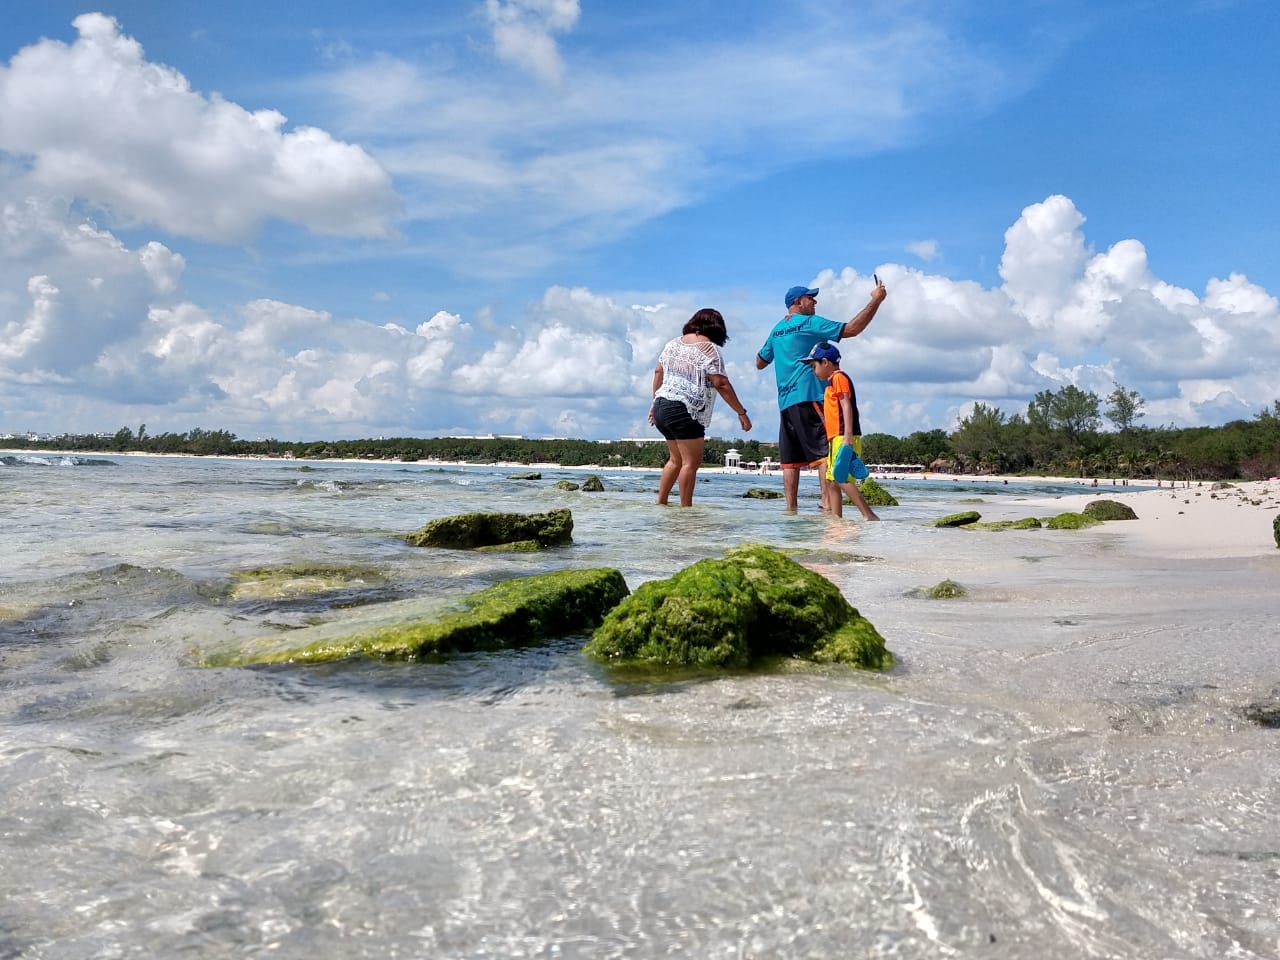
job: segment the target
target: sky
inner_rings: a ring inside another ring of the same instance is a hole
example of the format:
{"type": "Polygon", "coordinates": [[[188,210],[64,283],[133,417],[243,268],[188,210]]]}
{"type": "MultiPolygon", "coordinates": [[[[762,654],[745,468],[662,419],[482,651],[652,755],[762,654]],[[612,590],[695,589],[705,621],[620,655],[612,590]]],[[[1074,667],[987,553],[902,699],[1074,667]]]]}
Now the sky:
{"type": "MultiPolygon", "coordinates": [[[[753,439],[777,440],[775,378],[753,362],[792,285],[819,286],[818,313],[843,322],[863,308],[877,274],[889,296],[867,331],[841,345],[868,434],[954,428],[977,402],[1022,415],[1035,394],[1073,385],[1104,398],[1118,386],[1140,393],[1145,426],[1214,425],[1255,416],[1280,398],[1280,7],[1271,0],[648,0],[473,0],[180,4],[155,0],[0,0],[0,433],[229,430],[245,440],[484,435],[602,439],[658,436],[646,420],[657,354],[698,308],[714,306],[726,316],[728,376],[754,419],[753,439]]],[[[721,400],[710,433],[730,439],[744,435],[721,400]]]]}

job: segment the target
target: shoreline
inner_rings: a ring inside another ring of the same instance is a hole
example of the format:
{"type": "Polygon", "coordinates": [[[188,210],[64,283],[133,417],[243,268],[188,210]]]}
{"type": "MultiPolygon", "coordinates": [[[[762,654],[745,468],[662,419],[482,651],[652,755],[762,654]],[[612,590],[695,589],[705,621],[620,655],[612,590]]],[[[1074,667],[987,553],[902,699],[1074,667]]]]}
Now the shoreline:
{"type": "Polygon", "coordinates": [[[1280,570],[1280,550],[1273,525],[1280,512],[1280,480],[1231,481],[1228,486],[1216,488],[1211,484],[1195,487],[1131,489],[1115,498],[1102,487],[1087,493],[1012,499],[1006,503],[977,505],[991,507],[990,515],[983,514],[983,520],[1017,519],[1030,515],[1047,516],[1065,512],[1081,512],[1089,502],[1099,499],[1116,499],[1131,507],[1137,515],[1137,520],[1110,521],[1095,529],[1123,538],[1127,547],[1136,554],[1160,556],[1173,560],[1244,558],[1269,558],[1280,570]]]}
{"type": "MultiPolygon", "coordinates": [[[[1280,568],[1280,548],[1276,544],[1273,524],[1280,511],[1280,480],[1232,481],[1220,488],[1209,482],[1158,482],[1159,486],[1087,481],[1077,477],[986,475],[872,473],[879,483],[914,480],[949,481],[968,486],[992,484],[1003,487],[1008,495],[974,504],[983,521],[1016,520],[1031,516],[1044,517],[1066,512],[1080,512],[1095,499],[1118,499],[1136,512],[1137,520],[1107,522],[1103,527],[1091,528],[1122,539],[1133,552],[1176,559],[1271,558],[1280,568]],[[1016,488],[1045,484],[1079,488],[1081,492],[1039,496],[1019,496],[1016,488]]],[[[0,449],[0,454],[38,456],[173,457],[196,459],[256,460],[293,464],[402,464],[432,468],[480,467],[518,472],[558,471],[588,473],[657,473],[660,468],[649,467],[497,462],[482,464],[461,461],[427,460],[409,461],[330,458],[320,460],[286,457],[152,453],[136,451],[57,451],[0,449]]],[[[781,483],[781,475],[705,465],[698,474],[755,477],[765,483],[781,483]]],[[[816,483],[816,471],[804,471],[802,483],[816,483]]]]}

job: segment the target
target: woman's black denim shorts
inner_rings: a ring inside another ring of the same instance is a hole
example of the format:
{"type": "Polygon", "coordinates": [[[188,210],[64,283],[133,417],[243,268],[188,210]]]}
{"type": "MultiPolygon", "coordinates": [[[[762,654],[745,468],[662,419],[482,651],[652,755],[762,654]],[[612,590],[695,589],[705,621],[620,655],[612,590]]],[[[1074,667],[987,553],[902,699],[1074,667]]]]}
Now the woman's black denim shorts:
{"type": "Polygon", "coordinates": [[[705,437],[705,427],[691,416],[687,407],[683,402],[660,397],[655,399],[653,403],[654,424],[662,435],[668,440],[691,440],[705,437]]]}

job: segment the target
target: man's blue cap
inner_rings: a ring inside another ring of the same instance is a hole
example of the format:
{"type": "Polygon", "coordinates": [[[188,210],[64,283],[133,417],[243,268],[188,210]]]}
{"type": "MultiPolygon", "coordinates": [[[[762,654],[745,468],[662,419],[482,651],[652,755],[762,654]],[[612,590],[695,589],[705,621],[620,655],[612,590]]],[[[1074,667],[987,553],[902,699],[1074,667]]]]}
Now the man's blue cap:
{"type": "Polygon", "coordinates": [[[802,358],[800,362],[808,364],[823,360],[827,360],[838,363],[841,357],[839,350],[835,345],[825,341],[819,343],[814,346],[806,357],[802,358]]]}
{"type": "Polygon", "coordinates": [[[785,296],[785,305],[788,309],[799,299],[807,295],[816,297],[819,291],[818,288],[809,288],[802,286],[794,286],[788,290],[785,296]]]}

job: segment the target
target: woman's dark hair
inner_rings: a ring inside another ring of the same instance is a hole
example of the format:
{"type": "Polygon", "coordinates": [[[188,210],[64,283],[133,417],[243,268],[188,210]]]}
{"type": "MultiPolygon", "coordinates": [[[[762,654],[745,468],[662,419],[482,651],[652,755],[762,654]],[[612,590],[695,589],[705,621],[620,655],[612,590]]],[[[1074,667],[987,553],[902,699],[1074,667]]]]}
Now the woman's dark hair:
{"type": "Polygon", "coordinates": [[[729,338],[725,326],[724,319],[720,312],[713,308],[703,308],[695,313],[685,325],[682,334],[695,334],[704,336],[718,346],[723,346],[729,338]]]}

